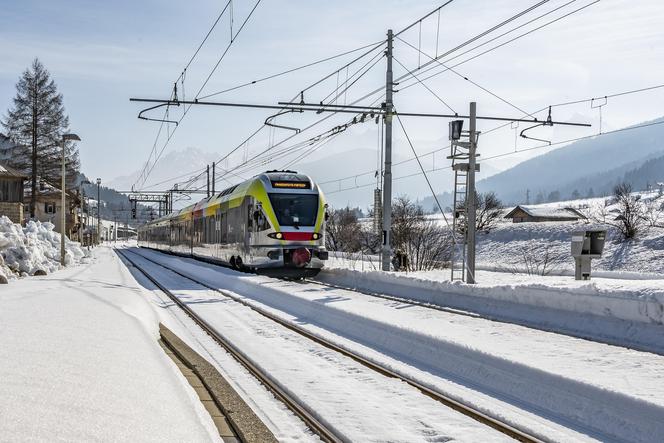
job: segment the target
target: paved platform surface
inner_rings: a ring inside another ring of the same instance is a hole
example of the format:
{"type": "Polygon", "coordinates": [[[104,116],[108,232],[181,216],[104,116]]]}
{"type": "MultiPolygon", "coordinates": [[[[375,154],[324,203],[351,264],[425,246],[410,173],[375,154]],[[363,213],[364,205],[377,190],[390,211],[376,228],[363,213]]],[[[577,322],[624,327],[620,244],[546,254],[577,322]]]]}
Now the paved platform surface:
{"type": "Polygon", "coordinates": [[[221,441],[217,428],[193,389],[158,344],[158,318],[134,280],[110,248],[97,248],[91,262],[41,277],[32,277],[11,282],[0,289],[0,441],[73,441],[190,442],[221,441]]]}

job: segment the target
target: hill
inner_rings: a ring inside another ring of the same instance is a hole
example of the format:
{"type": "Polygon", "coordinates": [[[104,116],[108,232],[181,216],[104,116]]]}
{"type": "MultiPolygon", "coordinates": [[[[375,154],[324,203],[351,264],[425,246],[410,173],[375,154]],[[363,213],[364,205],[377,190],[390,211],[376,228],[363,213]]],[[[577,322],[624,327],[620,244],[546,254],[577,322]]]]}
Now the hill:
{"type": "MultiPolygon", "coordinates": [[[[633,187],[640,188],[640,182],[655,182],[664,180],[655,166],[645,167],[646,163],[664,155],[664,125],[655,125],[631,131],[618,132],[576,142],[564,147],[521,163],[508,170],[478,182],[478,190],[482,192],[493,190],[506,204],[523,203],[526,198],[526,190],[530,190],[531,201],[538,201],[560,200],[569,196],[576,190],[582,197],[590,194],[605,193],[618,181],[624,178],[630,181],[638,179],[639,183],[633,182],[633,187]],[[642,167],[647,176],[642,176],[631,172],[642,167]]],[[[664,122],[663,118],[646,123],[664,122]]]]}

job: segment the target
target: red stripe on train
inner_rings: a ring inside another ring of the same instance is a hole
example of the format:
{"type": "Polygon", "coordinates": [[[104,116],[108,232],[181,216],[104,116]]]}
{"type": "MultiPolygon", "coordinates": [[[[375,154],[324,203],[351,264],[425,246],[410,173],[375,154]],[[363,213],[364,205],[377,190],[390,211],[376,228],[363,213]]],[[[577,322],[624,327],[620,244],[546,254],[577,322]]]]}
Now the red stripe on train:
{"type": "Polygon", "coordinates": [[[311,232],[282,232],[283,238],[283,240],[296,241],[306,241],[313,240],[313,233],[311,232]]]}

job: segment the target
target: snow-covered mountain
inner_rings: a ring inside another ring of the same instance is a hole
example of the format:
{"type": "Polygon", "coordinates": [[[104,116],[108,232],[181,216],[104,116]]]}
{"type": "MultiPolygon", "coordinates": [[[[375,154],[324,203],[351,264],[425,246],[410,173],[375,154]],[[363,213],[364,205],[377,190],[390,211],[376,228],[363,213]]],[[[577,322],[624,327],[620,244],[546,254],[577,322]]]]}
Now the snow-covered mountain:
{"type": "MultiPolygon", "coordinates": [[[[609,193],[613,185],[623,180],[631,181],[635,188],[642,188],[646,182],[664,181],[664,172],[645,163],[664,155],[664,125],[654,125],[646,127],[608,134],[576,142],[564,147],[523,162],[505,171],[478,182],[478,190],[483,191],[493,190],[506,203],[522,203],[526,201],[526,191],[529,190],[531,202],[542,200],[558,200],[568,198],[576,191],[582,196],[609,193]],[[553,193],[556,198],[547,198],[553,193]]],[[[642,124],[661,122],[663,118],[642,124]]]]}
{"type": "MultiPolygon", "coordinates": [[[[166,152],[158,162],[150,174],[148,179],[146,185],[154,184],[173,179],[175,177],[180,177],[180,181],[186,179],[189,173],[193,173],[200,170],[219,158],[219,154],[206,152],[194,147],[189,147],[183,150],[173,150],[166,152]]],[[[127,175],[120,176],[111,180],[106,184],[110,187],[120,190],[130,190],[132,186],[140,175],[142,167],[141,168],[127,175]]],[[[160,190],[169,188],[173,182],[168,182],[155,188],[160,190]]]]}

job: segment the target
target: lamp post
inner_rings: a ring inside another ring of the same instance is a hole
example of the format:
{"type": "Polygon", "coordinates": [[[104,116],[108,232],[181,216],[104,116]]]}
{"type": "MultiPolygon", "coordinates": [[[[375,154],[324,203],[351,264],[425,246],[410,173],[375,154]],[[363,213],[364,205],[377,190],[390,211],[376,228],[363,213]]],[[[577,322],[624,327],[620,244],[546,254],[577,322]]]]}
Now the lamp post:
{"type": "Polygon", "coordinates": [[[89,228],[89,207],[87,204],[87,198],[85,195],[84,185],[92,183],[88,180],[84,180],[79,184],[81,199],[81,228],[78,230],[83,234],[79,236],[82,244],[86,244],[86,232],[89,228]]]}
{"type": "Polygon", "coordinates": [[[96,182],[98,187],[97,211],[97,244],[101,244],[101,229],[100,202],[100,189],[101,179],[97,178],[96,182]]]}
{"type": "Polygon", "coordinates": [[[79,141],[81,140],[79,136],[72,133],[62,134],[62,159],[61,196],[61,249],[60,253],[61,265],[65,267],[65,246],[66,224],[66,205],[65,182],[66,171],[65,168],[65,150],[67,141],[79,141]]]}

